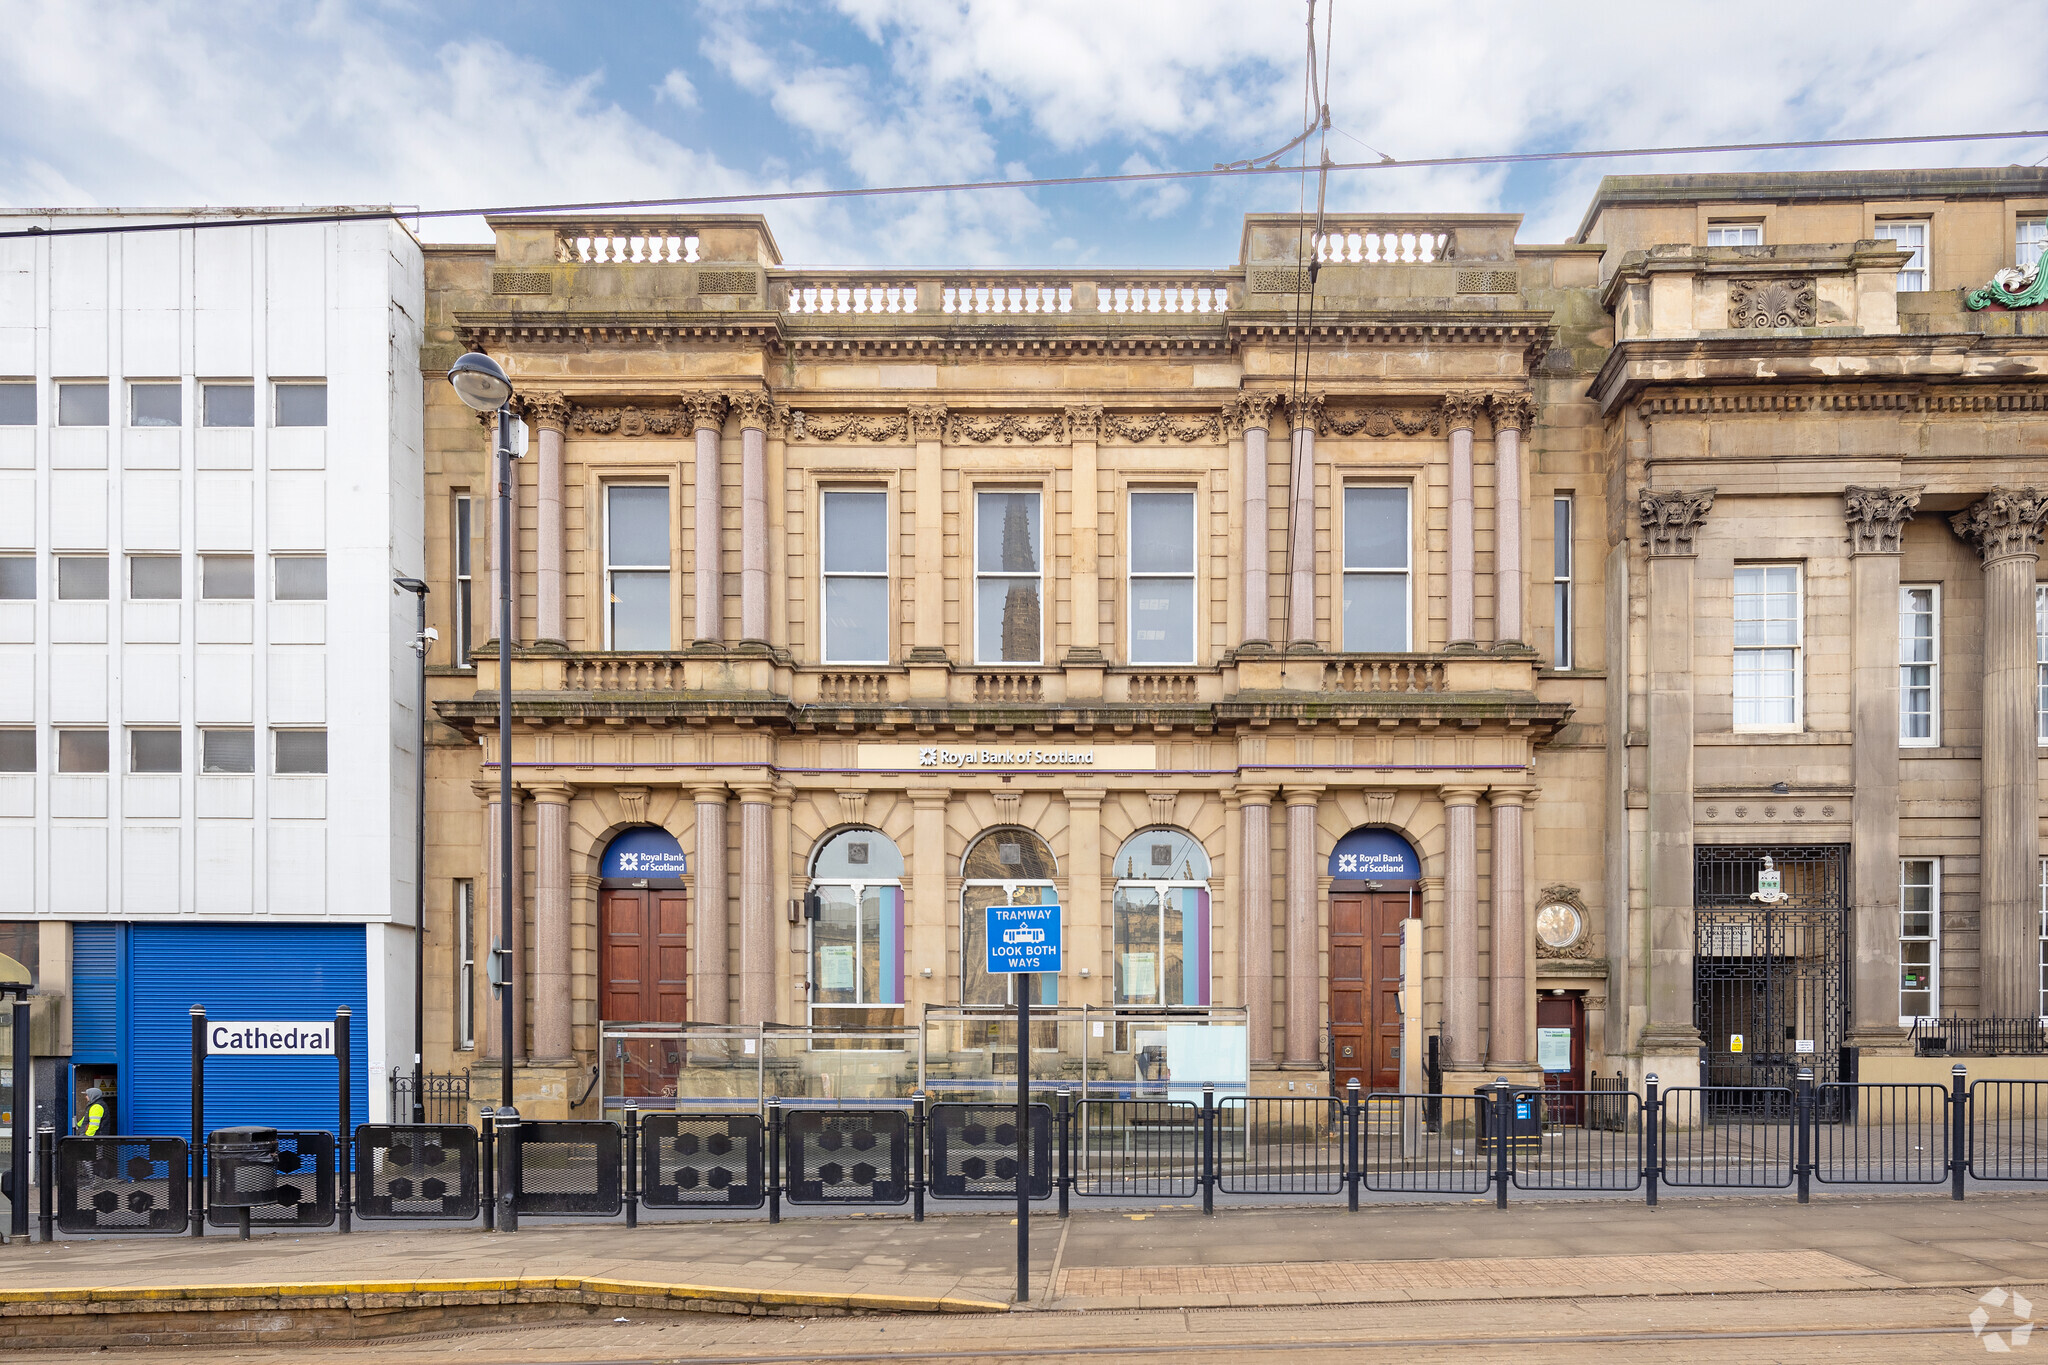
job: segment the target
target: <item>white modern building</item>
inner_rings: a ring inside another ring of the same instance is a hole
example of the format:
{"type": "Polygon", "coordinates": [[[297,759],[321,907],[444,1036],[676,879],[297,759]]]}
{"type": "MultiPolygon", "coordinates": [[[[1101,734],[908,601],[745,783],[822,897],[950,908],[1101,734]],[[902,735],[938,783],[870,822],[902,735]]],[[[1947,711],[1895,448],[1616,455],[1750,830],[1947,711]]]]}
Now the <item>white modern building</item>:
{"type": "MultiPolygon", "coordinates": [[[[201,1003],[213,1019],[324,1019],[344,1004],[354,1013],[356,1119],[383,1116],[390,1071],[412,1065],[415,601],[392,581],[421,571],[421,249],[392,218],[265,223],[329,210],[75,211],[0,213],[0,936],[30,960],[48,1016],[37,1047],[60,1124],[88,1083],[116,1093],[120,1132],[182,1133],[189,1124],[190,1006],[201,1003]]],[[[208,1070],[208,1122],[332,1128],[336,1069],[319,1061],[222,1059],[208,1070]]]]}

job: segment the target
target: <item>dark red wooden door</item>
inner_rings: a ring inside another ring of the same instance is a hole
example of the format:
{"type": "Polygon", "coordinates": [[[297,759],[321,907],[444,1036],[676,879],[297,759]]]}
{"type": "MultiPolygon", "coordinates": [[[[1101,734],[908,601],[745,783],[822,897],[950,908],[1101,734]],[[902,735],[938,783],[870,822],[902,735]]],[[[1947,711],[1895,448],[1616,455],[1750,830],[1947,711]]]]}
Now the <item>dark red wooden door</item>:
{"type": "Polygon", "coordinates": [[[602,892],[600,906],[600,1015],[606,1022],[681,1023],[687,1018],[687,900],[682,890],[609,890],[602,892]]]}

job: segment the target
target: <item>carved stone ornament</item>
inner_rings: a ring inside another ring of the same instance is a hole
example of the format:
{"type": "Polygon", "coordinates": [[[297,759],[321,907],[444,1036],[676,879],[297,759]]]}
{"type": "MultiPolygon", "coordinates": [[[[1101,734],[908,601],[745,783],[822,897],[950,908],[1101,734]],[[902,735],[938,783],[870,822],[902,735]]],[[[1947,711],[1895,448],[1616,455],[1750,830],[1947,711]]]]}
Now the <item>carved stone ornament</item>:
{"type": "Polygon", "coordinates": [[[1922,490],[1919,486],[1869,487],[1852,486],[1844,489],[1845,508],[1854,553],[1900,553],[1903,524],[1911,519],[1922,490]]]}
{"type": "Polygon", "coordinates": [[[792,441],[840,441],[887,442],[905,439],[909,433],[910,418],[904,413],[864,413],[816,414],[796,409],[791,413],[788,439],[792,441]]]}
{"type": "Polygon", "coordinates": [[[1590,916],[1578,888],[1566,885],[1554,885],[1543,888],[1538,898],[1534,921],[1536,954],[1541,959],[1584,960],[1590,957],[1590,916]]]}
{"type": "Polygon", "coordinates": [[[1062,443],[1067,440],[1067,418],[1064,411],[1047,413],[971,415],[957,412],[949,413],[945,436],[949,444],[986,444],[995,442],[1032,444],[1047,441],[1062,443]]]}
{"type": "Polygon", "coordinates": [[[1100,404],[1084,404],[1066,408],[1065,413],[1071,438],[1077,440],[1097,440],[1101,433],[1104,414],[1100,404]]]}
{"type": "Polygon", "coordinates": [[[1647,547],[1652,555],[1691,555],[1694,537],[1713,505],[1716,489],[1682,490],[1644,490],[1639,493],[1638,509],[1639,523],[1644,530],[1647,547]]]}
{"type": "Polygon", "coordinates": [[[1210,412],[1180,413],[1169,412],[1144,415],[1106,414],[1102,419],[1102,439],[1131,443],[1140,443],[1152,439],[1168,440],[1182,444],[1203,443],[1218,443],[1226,439],[1221,411],[1210,412]]]}
{"type": "Polygon", "coordinates": [[[534,427],[566,431],[570,412],[569,402],[562,393],[526,393],[521,396],[517,404],[519,414],[534,427]]]}
{"type": "Polygon", "coordinates": [[[1226,407],[1226,418],[1232,430],[1239,433],[1247,430],[1268,427],[1272,412],[1281,400],[1277,393],[1242,393],[1226,407]]]}
{"type": "Polygon", "coordinates": [[[770,436],[776,438],[787,438],[793,416],[793,410],[782,404],[771,404],[767,417],[767,431],[770,436]]]}
{"type": "Polygon", "coordinates": [[[687,433],[692,427],[691,416],[685,408],[675,406],[647,407],[628,405],[621,407],[576,407],[570,410],[568,431],[582,435],[631,437],[669,436],[687,433]]]}
{"type": "Polygon", "coordinates": [[[1350,410],[1343,415],[1326,411],[1318,430],[1319,435],[1345,437],[1360,435],[1381,438],[1397,435],[1411,437],[1421,435],[1440,436],[1444,435],[1444,413],[1441,407],[1413,411],[1380,407],[1350,410]]]}
{"type": "Polygon", "coordinates": [[[1804,327],[1816,325],[1816,298],[1814,280],[1810,277],[1733,278],[1729,285],[1728,327],[1742,329],[1804,327]]]}
{"type": "Polygon", "coordinates": [[[729,411],[738,418],[743,429],[749,427],[764,431],[773,404],[768,395],[758,391],[738,391],[726,395],[729,411]]]}
{"type": "Polygon", "coordinates": [[[650,790],[642,786],[616,787],[615,794],[619,803],[621,822],[628,824],[645,824],[648,819],[648,805],[650,790]]]}
{"type": "Polygon", "coordinates": [[[1282,400],[1290,419],[1291,429],[1296,430],[1307,429],[1320,430],[1324,416],[1325,395],[1319,392],[1288,395],[1282,400]]]}
{"type": "Polygon", "coordinates": [[[1442,404],[1442,411],[1447,430],[1472,430],[1486,403],[1486,395],[1480,392],[1468,391],[1455,391],[1445,395],[1442,404]]]}
{"type": "Polygon", "coordinates": [[[2038,488],[2009,489],[1995,486],[1982,499],[1949,518],[1954,531],[1976,548],[1985,564],[2005,556],[2033,552],[2043,539],[2044,521],[2048,521],[2048,500],[2038,488]]]}
{"type": "Polygon", "coordinates": [[[700,392],[684,396],[683,405],[690,415],[695,427],[716,430],[721,430],[726,413],[728,401],[726,395],[713,392],[700,392]]]}
{"type": "Polygon", "coordinates": [[[1507,391],[1489,394],[1489,404],[1496,432],[1511,429],[1520,432],[1526,432],[1534,419],[1535,405],[1531,396],[1525,392],[1507,391]]]}
{"type": "Polygon", "coordinates": [[[943,405],[913,405],[908,409],[907,416],[911,433],[914,439],[925,440],[940,440],[943,436],[947,413],[943,405]]]}

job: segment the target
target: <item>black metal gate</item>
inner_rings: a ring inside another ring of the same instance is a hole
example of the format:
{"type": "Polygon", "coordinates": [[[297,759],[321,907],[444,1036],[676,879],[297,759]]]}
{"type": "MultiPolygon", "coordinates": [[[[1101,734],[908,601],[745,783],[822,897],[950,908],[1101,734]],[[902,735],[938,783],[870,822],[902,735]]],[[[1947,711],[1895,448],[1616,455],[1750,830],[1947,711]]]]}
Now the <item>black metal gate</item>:
{"type": "Polygon", "coordinates": [[[1849,1003],[1847,985],[1848,845],[1703,847],[1696,849],[1694,975],[1695,1022],[1705,1042],[1702,1083],[1713,1097],[1709,1118],[1777,1118],[1800,1068],[1811,1067],[1817,1085],[1841,1080],[1840,1057],[1849,1003]],[[1756,899],[1774,871],[1779,900],[1756,899]]]}

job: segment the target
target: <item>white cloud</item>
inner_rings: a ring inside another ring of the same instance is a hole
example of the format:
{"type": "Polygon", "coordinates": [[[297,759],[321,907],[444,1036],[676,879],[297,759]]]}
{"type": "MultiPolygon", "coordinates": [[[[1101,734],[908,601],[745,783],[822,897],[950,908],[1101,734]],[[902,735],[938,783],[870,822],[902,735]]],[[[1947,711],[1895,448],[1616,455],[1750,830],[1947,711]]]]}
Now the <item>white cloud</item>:
{"type": "Polygon", "coordinates": [[[696,109],[699,99],[694,84],[686,72],[678,68],[669,71],[660,86],[656,87],[657,97],[683,110],[696,109]]]}

